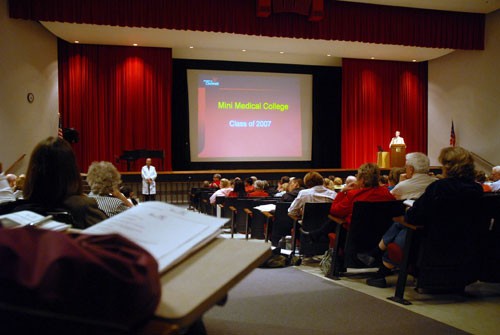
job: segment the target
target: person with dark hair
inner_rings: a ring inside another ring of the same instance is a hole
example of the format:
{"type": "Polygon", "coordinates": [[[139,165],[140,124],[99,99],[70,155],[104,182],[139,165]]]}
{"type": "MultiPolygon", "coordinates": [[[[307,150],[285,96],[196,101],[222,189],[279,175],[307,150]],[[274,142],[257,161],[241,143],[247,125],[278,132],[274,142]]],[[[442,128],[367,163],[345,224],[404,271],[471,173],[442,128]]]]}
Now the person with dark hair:
{"type": "Polygon", "coordinates": [[[305,189],[305,185],[302,179],[300,178],[292,178],[289,183],[287,190],[287,192],[281,197],[281,201],[286,202],[293,202],[298,195],[301,190],[305,189]]]}
{"type": "MultiPolygon", "coordinates": [[[[439,161],[442,165],[443,173],[444,178],[433,182],[426,188],[424,193],[414,202],[412,207],[407,210],[405,215],[394,219],[398,222],[404,222],[425,227],[426,223],[432,222],[432,218],[436,213],[436,207],[445,202],[452,202],[460,206],[460,204],[469,204],[478,203],[483,193],[482,187],[475,180],[475,169],[473,157],[468,151],[460,147],[448,147],[441,150],[439,157],[439,161]]],[[[395,267],[388,258],[384,257],[382,265],[374,278],[367,279],[366,283],[371,286],[380,287],[382,288],[387,286],[385,276],[391,273],[391,269],[395,267]]],[[[404,247],[404,241],[399,242],[401,248],[404,247]]]]}
{"type": "Polygon", "coordinates": [[[247,192],[245,190],[245,186],[243,181],[239,178],[235,178],[233,185],[233,189],[232,191],[228,193],[227,197],[245,197],[247,196],[247,192]]]}
{"type": "MultiPolygon", "coordinates": [[[[50,210],[61,208],[69,210],[73,218],[75,228],[86,228],[103,220],[107,217],[103,212],[99,210],[96,201],[83,194],[81,175],[77,165],[74,153],[69,143],[65,140],[53,137],[49,137],[38,144],[32,152],[28,167],[23,193],[24,201],[33,205],[39,206],[45,209],[50,210]]],[[[21,206],[15,210],[22,210],[24,206],[21,206]]]]}
{"type": "Polygon", "coordinates": [[[135,199],[134,193],[130,188],[125,186],[121,186],[120,189],[120,191],[125,197],[130,202],[135,206],[137,206],[139,203],[137,199],[136,197],[135,199]]]}
{"type": "Polygon", "coordinates": [[[244,183],[245,187],[245,191],[247,194],[251,193],[255,190],[254,183],[254,179],[251,177],[247,178],[246,178],[244,183]]]}

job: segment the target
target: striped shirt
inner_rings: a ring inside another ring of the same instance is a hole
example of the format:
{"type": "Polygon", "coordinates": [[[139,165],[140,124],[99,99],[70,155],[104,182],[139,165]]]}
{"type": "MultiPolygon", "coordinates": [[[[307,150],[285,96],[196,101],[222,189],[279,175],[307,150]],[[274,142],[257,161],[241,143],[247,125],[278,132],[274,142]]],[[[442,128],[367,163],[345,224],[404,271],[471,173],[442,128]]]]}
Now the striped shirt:
{"type": "Polygon", "coordinates": [[[90,192],[88,196],[95,199],[97,203],[99,208],[109,217],[113,216],[121,212],[122,212],[128,208],[121,200],[111,196],[99,195],[90,192]]]}

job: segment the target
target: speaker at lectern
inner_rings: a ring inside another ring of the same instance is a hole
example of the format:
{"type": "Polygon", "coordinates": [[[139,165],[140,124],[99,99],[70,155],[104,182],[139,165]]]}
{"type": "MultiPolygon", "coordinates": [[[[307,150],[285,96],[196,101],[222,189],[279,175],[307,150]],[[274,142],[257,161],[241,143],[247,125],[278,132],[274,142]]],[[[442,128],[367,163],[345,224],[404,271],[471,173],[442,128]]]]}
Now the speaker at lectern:
{"type": "Polygon", "coordinates": [[[406,163],[406,145],[404,144],[392,144],[390,148],[390,161],[391,167],[404,167],[406,163]]]}

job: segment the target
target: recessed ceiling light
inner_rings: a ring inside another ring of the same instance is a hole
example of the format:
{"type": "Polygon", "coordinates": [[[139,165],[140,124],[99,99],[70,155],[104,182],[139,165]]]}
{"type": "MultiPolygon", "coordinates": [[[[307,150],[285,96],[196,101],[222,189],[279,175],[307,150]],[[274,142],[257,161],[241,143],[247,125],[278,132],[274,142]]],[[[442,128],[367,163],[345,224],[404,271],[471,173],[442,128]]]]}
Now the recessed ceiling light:
{"type": "Polygon", "coordinates": [[[374,57],[369,58],[373,60],[376,58],[374,57]]]}
{"type": "Polygon", "coordinates": [[[133,46],[138,46],[138,44],[137,43],[133,43],[133,46]]]}
{"type": "Polygon", "coordinates": [[[77,43],[81,43],[77,40],[75,40],[74,43],[79,44],[77,43]]]}
{"type": "Polygon", "coordinates": [[[413,58],[412,62],[416,62],[418,60],[414,59],[413,58]]]}
{"type": "Polygon", "coordinates": [[[244,52],[248,51],[245,49],[240,50],[243,52],[244,52]]]}
{"type": "Polygon", "coordinates": [[[327,54],[327,57],[331,57],[331,54],[327,54]]]}
{"type": "Polygon", "coordinates": [[[195,47],[193,46],[189,46],[190,49],[193,49],[195,47]]]}
{"type": "Polygon", "coordinates": [[[284,51],[281,51],[278,53],[283,54],[284,54],[284,51]]]}

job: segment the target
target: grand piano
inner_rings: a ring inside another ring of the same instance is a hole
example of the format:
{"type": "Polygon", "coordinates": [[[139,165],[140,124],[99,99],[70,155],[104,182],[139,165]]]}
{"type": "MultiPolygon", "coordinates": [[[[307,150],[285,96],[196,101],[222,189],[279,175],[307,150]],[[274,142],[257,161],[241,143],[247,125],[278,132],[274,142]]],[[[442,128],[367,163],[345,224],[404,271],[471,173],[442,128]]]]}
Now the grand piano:
{"type": "Polygon", "coordinates": [[[161,158],[161,170],[164,170],[164,150],[154,150],[138,149],[135,150],[125,150],[122,155],[119,156],[118,160],[126,160],[127,164],[127,171],[130,171],[130,162],[134,162],[138,159],[143,158],[143,159],[148,158],[161,158]]]}

